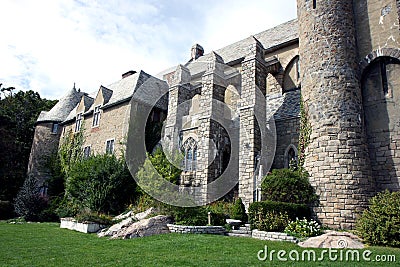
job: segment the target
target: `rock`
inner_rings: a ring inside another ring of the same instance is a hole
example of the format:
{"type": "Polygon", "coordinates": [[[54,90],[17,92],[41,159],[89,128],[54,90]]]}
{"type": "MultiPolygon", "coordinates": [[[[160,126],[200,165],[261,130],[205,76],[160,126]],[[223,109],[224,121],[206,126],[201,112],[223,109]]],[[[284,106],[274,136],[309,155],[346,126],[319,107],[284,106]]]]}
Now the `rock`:
{"type": "Polygon", "coordinates": [[[98,237],[102,237],[109,236],[111,237],[115,235],[117,236],[124,231],[124,229],[130,226],[134,223],[138,221],[144,220],[147,217],[156,213],[156,209],[154,208],[149,208],[149,209],[143,212],[136,214],[135,214],[131,211],[119,215],[114,218],[114,220],[121,220],[122,218],[122,221],[113,225],[107,229],[102,230],[98,233],[98,237]]]}
{"type": "Polygon", "coordinates": [[[146,218],[147,217],[156,213],[156,209],[152,207],[143,212],[135,214],[134,213],[133,211],[129,211],[125,213],[123,213],[113,218],[114,221],[123,220],[127,218],[132,217],[136,220],[141,220],[146,218]]]}
{"type": "Polygon", "coordinates": [[[133,215],[134,215],[133,211],[129,211],[125,213],[123,213],[113,218],[115,219],[112,220],[116,221],[119,220],[123,220],[132,216],[133,215]]]}
{"type": "Polygon", "coordinates": [[[168,233],[170,232],[167,224],[172,223],[172,218],[168,216],[160,215],[154,217],[136,222],[127,227],[122,229],[111,237],[111,239],[119,239],[117,238],[127,239],[154,235],[168,233]]]}
{"type": "Polygon", "coordinates": [[[346,232],[329,231],[321,236],[313,237],[308,239],[303,242],[297,244],[302,247],[313,248],[343,248],[360,249],[364,248],[364,244],[363,244],[361,239],[352,233],[346,232]]]}
{"type": "Polygon", "coordinates": [[[98,233],[98,237],[112,236],[114,235],[123,229],[129,226],[135,222],[137,220],[135,220],[131,217],[129,217],[118,223],[111,226],[110,228],[106,229],[103,230],[98,233]]]}
{"type": "Polygon", "coordinates": [[[143,212],[137,214],[133,216],[135,219],[139,221],[144,219],[150,216],[151,215],[155,214],[158,211],[153,207],[152,207],[147,210],[143,212]]]}

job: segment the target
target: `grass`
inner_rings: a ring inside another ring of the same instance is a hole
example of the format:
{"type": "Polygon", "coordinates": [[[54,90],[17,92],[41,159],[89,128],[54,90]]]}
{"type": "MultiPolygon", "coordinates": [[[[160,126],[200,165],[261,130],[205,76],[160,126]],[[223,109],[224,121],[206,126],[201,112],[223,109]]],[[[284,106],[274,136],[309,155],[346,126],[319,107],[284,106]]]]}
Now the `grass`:
{"type": "MultiPolygon", "coordinates": [[[[299,262],[261,261],[257,260],[257,252],[267,245],[269,250],[284,250],[288,252],[292,249],[296,249],[301,253],[301,249],[294,244],[282,242],[270,242],[247,238],[242,238],[208,235],[196,235],[170,234],[127,240],[109,240],[105,238],[99,238],[93,234],[84,234],[64,229],[60,229],[58,224],[52,223],[44,223],[8,224],[0,221],[0,266],[147,266],[347,266],[400,266],[400,249],[377,247],[367,248],[373,252],[371,258],[378,254],[388,255],[392,254],[396,256],[397,263],[357,262],[344,263],[339,261],[335,262],[329,261],[328,257],[322,262],[299,262]]],[[[316,249],[317,255],[322,249],[316,249]]]]}

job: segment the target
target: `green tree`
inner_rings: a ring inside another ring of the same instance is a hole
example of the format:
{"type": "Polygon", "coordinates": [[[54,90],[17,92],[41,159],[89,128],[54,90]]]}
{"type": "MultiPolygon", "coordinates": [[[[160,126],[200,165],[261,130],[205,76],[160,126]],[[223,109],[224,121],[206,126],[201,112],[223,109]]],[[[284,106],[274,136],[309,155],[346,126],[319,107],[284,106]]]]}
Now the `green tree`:
{"type": "Polygon", "coordinates": [[[41,111],[50,109],[55,105],[57,101],[42,99],[38,93],[33,91],[21,91],[14,93],[15,88],[11,87],[5,88],[0,84],[0,147],[0,199],[11,201],[15,196],[25,180],[29,158],[34,132],[34,125],[41,111]]]}
{"type": "MultiPolygon", "coordinates": [[[[149,158],[152,164],[159,174],[168,181],[172,183],[177,184],[182,170],[170,163],[169,159],[166,156],[161,147],[158,147],[154,152],[153,154],[149,154],[149,158]]],[[[176,163],[181,162],[181,156],[179,155],[175,155],[171,160],[176,163]]]]}

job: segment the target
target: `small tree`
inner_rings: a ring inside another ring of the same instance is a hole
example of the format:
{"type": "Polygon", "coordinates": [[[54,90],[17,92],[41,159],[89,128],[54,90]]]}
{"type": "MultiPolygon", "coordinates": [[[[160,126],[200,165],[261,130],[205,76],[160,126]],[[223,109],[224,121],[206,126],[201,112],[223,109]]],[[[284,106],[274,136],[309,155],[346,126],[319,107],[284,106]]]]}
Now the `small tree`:
{"type": "Polygon", "coordinates": [[[23,186],[21,188],[16,197],[14,206],[16,214],[20,216],[25,218],[25,220],[30,221],[36,221],[40,220],[40,215],[43,210],[47,207],[47,201],[41,194],[37,179],[33,175],[29,175],[24,182],[23,186]]]}
{"type": "Polygon", "coordinates": [[[238,198],[235,202],[232,208],[232,215],[231,213],[232,219],[242,220],[240,221],[244,222],[244,223],[248,221],[248,217],[246,213],[245,207],[243,203],[241,198],[238,198]]]}

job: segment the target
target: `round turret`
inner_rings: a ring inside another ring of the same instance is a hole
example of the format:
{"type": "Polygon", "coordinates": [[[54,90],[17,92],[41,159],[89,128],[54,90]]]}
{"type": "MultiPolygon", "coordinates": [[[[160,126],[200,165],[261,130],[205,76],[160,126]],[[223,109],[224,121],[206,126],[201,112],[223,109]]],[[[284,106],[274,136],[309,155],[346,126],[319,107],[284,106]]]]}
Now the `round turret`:
{"type": "Polygon", "coordinates": [[[356,215],[367,203],[370,191],[373,191],[364,128],[361,90],[358,76],[356,39],[353,14],[353,1],[333,0],[329,1],[315,0],[298,0],[299,35],[302,78],[301,84],[304,104],[312,130],[310,142],[306,150],[305,168],[311,175],[310,181],[315,186],[317,193],[320,197],[320,204],[315,209],[316,214],[322,223],[334,228],[353,228],[355,221],[356,215]]]}

